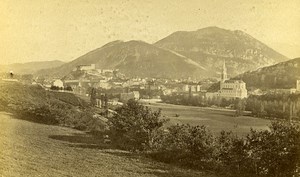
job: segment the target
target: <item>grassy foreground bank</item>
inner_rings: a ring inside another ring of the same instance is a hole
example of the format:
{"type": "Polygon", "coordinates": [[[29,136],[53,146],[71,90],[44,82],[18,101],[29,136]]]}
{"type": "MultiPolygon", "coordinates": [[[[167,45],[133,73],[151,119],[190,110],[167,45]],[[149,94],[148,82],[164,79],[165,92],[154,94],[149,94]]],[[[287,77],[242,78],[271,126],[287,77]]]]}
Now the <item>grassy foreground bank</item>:
{"type": "Polygon", "coordinates": [[[189,170],[176,167],[162,163],[140,156],[135,155],[126,151],[115,150],[109,149],[99,141],[92,136],[81,131],[64,127],[34,123],[22,120],[16,119],[11,115],[1,112],[0,117],[0,176],[10,177],[27,176],[49,176],[62,177],[67,176],[90,177],[95,176],[104,177],[108,176],[113,177],[200,177],[215,177],[213,175],[197,171],[189,170]]]}

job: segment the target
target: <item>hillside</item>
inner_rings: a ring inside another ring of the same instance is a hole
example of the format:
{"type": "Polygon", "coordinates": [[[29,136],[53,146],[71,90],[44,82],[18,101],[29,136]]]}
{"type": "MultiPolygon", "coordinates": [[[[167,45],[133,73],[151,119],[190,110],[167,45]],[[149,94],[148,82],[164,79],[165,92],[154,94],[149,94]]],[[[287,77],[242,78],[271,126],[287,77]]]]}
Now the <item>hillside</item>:
{"type": "Polygon", "coordinates": [[[261,67],[270,65],[287,60],[287,58],[267,46],[249,35],[239,30],[231,31],[216,27],[208,27],[194,31],[178,31],[160,40],[153,45],[174,51],[192,59],[206,68],[211,72],[220,72],[223,60],[225,59],[230,77],[234,76],[237,74],[256,69],[261,67]]]}
{"type": "Polygon", "coordinates": [[[131,41],[125,42],[119,41],[115,41],[105,45],[98,49],[92,51],[76,59],[69,63],[64,64],[60,67],[50,70],[45,70],[38,72],[41,74],[46,74],[59,76],[63,76],[69,73],[74,68],[78,65],[91,64],[96,64],[96,68],[103,69],[119,69],[121,73],[125,74],[127,76],[151,77],[174,78],[185,78],[191,76],[198,77],[200,73],[204,72],[205,68],[194,62],[190,59],[175,53],[167,50],[161,49],[150,44],[140,41],[131,41]]]}
{"type": "Polygon", "coordinates": [[[288,61],[279,63],[274,65],[262,68],[255,71],[249,72],[247,72],[236,77],[236,78],[241,79],[247,83],[247,87],[251,87],[264,89],[287,88],[285,89],[291,88],[295,88],[296,86],[296,80],[300,78],[300,58],[296,58],[288,61]]]}
{"type": "Polygon", "coordinates": [[[50,91],[46,91],[45,89],[38,85],[27,85],[15,82],[10,82],[0,81],[0,111],[5,111],[13,113],[18,118],[40,123],[58,125],[75,128],[75,129],[95,131],[103,130],[104,124],[100,119],[96,119],[93,117],[95,110],[89,106],[87,102],[77,97],[71,93],[63,93],[50,91]]]}
{"type": "Polygon", "coordinates": [[[199,176],[206,177],[215,177],[217,176],[200,171],[190,170],[177,167],[162,163],[157,162],[147,158],[138,156],[129,152],[111,149],[105,146],[99,137],[95,137],[84,132],[68,128],[34,123],[17,119],[12,115],[6,114],[0,111],[0,176],[11,177],[23,176],[22,177],[42,176],[65,177],[69,176],[76,177],[89,177],[93,176],[110,177],[154,177],[158,176],[167,177],[195,177],[199,176]]]}
{"type": "Polygon", "coordinates": [[[17,63],[6,65],[0,65],[0,72],[7,72],[12,71],[17,74],[33,74],[39,70],[44,69],[55,68],[60,66],[64,64],[64,62],[57,60],[53,60],[55,61],[45,61],[33,62],[21,63],[17,63]]]}

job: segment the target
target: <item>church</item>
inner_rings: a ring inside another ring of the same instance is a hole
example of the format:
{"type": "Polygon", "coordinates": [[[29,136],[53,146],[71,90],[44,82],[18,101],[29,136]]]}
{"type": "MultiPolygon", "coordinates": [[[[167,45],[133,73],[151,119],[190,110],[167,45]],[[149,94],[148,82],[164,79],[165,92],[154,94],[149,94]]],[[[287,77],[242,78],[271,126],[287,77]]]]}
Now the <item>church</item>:
{"type": "Polygon", "coordinates": [[[222,98],[232,99],[230,98],[246,98],[247,96],[247,94],[246,83],[241,80],[229,80],[227,77],[227,69],[225,63],[225,59],[224,62],[221,77],[219,95],[222,98]]]}

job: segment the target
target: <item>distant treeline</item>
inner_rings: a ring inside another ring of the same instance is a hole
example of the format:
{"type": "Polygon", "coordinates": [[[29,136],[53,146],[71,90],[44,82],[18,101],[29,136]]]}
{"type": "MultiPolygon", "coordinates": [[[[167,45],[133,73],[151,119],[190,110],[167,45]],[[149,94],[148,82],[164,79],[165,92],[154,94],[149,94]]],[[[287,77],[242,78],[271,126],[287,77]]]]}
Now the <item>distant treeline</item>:
{"type": "Polygon", "coordinates": [[[171,95],[162,95],[161,98],[163,102],[173,104],[184,105],[205,107],[212,106],[225,107],[237,110],[238,111],[251,111],[253,116],[265,118],[293,119],[300,120],[300,94],[269,94],[258,96],[251,95],[245,99],[229,99],[213,97],[214,98],[207,98],[204,96],[194,96],[187,94],[175,94],[171,95]]]}
{"type": "Polygon", "coordinates": [[[162,101],[166,103],[182,105],[197,106],[204,107],[213,106],[213,105],[221,107],[232,106],[235,104],[237,104],[238,100],[236,99],[229,99],[213,97],[212,98],[208,98],[203,95],[201,96],[194,96],[187,94],[174,94],[170,95],[161,95],[161,97],[162,101]]]}
{"type": "Polygon", "coordinates": [[[246,99],[230,99],[220,98],[216,97],[208,98],[203,95],[198,96],[194,96],[190,94],[175,94],[171,95],[163,95],[161,96],[161,100],[166,103],[172,104],[183,105],[191,106],[208,107],[214,106],[228,108],[236,110],[235,115],[236,116],[238,116],[242,114],[242,113],[245,109],[246,103],[246,99]]]}
{"type": "Polygon", "coordinates": [[[252,95],[247,98],[246,105],[246,110],[247,110],[251,111],[254,116],[266,118],[270,118],[291,119],[295,119],[300,120],[300,94],[265,94],[267,95],[256,96],[252,95]]]}

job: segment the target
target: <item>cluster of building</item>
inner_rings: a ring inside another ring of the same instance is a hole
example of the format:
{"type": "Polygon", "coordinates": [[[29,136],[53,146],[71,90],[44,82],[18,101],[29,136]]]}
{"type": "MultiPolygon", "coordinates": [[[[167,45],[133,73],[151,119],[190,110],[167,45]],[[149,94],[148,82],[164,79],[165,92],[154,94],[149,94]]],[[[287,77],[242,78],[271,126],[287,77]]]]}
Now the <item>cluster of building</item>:
{"type": "Polygon", "coordinates": [[[52,82],[52,86],[60,88],[70,87],[74,93],[81,95],[89,96],[89,88],[96,88],[105,92],[109,90],[113,93],[119,95],[119,100],[124,102],[125,101],[131,99],[150,98],[149,93],[151,93],[151,98],[159,99],[160,95],[182,94],[189,93],[194,95],[200,95],[208,98],[213,97],[220,97],[228,99],[235,98],[247,98],[247,93],[246,84],[241,80],[231,80],[227,78],[227,69],[224,61],[220,84],[220,90],[213,92],[207,92],[207,85],[211,85],[212,81],[200,82],[202,83],[183,80],[175,80],[159,78],[160,79],[146,78],[126,78],[116,70],[106,69],[97,69],[95,64],[87,65],[80,65],[74,68],[73,72],[83,72],[82,77],[78,78],[71,78],[67,77],[63,79],[57,79],[52,82]]]}
{"type": "MultiPolygon", "coordinates": [[[[67,90],[79,95],[90,96],[90,89],[95,88],[103,93],[107,93],[113,95],[114,99],[109,100],[115,103],[120,101],[125,102],[130,99],[135,99],[137,100],[141,98],[148,99],[146,98],[159,99],[161,95],[184,94],[190,94],[194,96],[199,96],[209,98],[223,98],[228,99],[241,98],[246,98],[248,94],[245,81],[239,80],[233,80],[228,78],[226,65],[224,60],[220,81],[218,88],[213,91],[207,91],[210,86],[217,81],[208,79],[199,82],[197,81],[172,79],[156,78],[127,78],[117,70],[109,69],[97,69],[95,64],[87,65],[80,65],[74,68],[72,72],[77,74],[70,75],[60,79],[47,79],[40,77],[35,78],[33,84],[40,84],[47,88],[51,89],[53,87],[65,91],[67,90]]],[[[300,92],[300,80],[298,80],[295,88],[289,90],[291,93],[300,92]]],[[[258,89],[250,92],[252,94],[265,94],[260,90],[258,89]]]]}
{"type": "MultiPolygon", "coordinates": [[[[158,78],[160,79],[136,78],[125,79],[112,75],[109,77],[105,77],[104,73],[118,73],[117,71],[109,70],[102,70],[96,69],[94,64],[87,66],[83,65],[76,67],[74,71],[84,71],[90,75],[95,75],[96,72],[101,79],[87,80],[89,79],[73,80],[65,80],[64,84],[71,86],[74,91],[79,94],[88,94],[84,88],[89,87],[94,87],[94,88],[107,90],[112,89],[117,91],[120,95],[120,100],[124,101],[125,100],[132,99],[147,98],[144,94],[140,94],[140,92],[158,92],[164,95],[189,93],[195,95],[199,95],[207,97],[219,97],[228,99],[237,98],[246,98],[247,94],[246,83],[241,80],[230,80],[227,76],[227,69],[224,61],[221,77],[220,86],[220,90],[213,92],[207,92],[207,88],[206,86],[212,84],[208,82],[203,83],[187,81],[166,79],[158,78]]],[[[159,98],[159,95],[152,94],[152,98],[159,98]]]]}
{"type": "MultiPolygon", "coordinates": [[[[104,69],[97,69],[95,63],[90,65],[81,65],[74,68],[72,72],[76,73],[81,73],[81,77],[76,77],[68,76],[61,79],[54,79],[51,83],[47,82],[48,83],[43,85],[47,87],[64,88],[69,87],[76,94],[82,95],[89,96],[90,88],[94,88],[100,90],[104,93],[108,93],[116,95],[119,95],[119,100],[124,102],[127,100],[131,99],[150,98],[159,99],[161,94],[168,95],[175,93],[182,93],[193,92],[194,94],[199,93],[203,93],[206,91],[200,83],[183,80],[175,80],[159,78],[158,79],[148,78],[127,78],[120,74],[118,70],[104,69]]],[[[212,83],[208,81],[207,83],[212,83]]]]}

